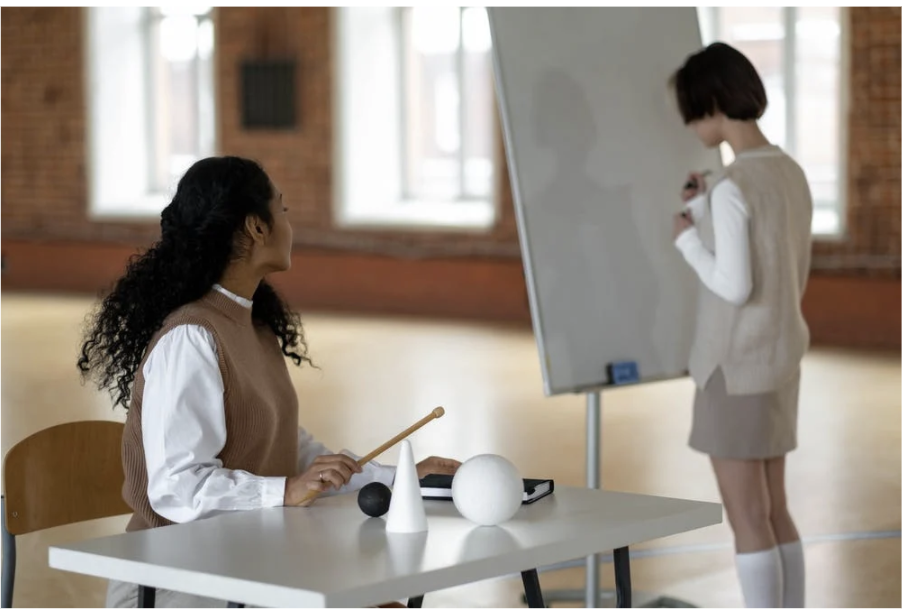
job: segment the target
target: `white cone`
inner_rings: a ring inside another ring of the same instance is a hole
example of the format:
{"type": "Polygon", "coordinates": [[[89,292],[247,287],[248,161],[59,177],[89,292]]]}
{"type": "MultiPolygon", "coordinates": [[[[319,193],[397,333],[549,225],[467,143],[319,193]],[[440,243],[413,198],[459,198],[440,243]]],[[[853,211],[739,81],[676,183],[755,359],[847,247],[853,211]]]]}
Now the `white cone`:
{"type": "Polygon", "coordinates": [[[395,478],[390,506],[387,516],[386,527],[387,532],[398,533],[410,533],[425,532],[428,528],[426,515],[420,491],[420,487],[410,442],[406,440],[401,443],[400,456],[395,478]]]}

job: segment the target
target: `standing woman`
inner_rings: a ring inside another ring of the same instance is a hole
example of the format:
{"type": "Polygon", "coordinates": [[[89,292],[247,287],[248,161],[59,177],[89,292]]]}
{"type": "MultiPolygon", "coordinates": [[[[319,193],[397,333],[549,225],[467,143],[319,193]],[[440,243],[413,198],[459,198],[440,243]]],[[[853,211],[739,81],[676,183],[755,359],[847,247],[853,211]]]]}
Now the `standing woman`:
{"type": "Polygon", "coordinates": [[[693,172],[682,196],[688,207],[675,217],[675,244],[701,281],[695,339],[688,366],[697,386],[689,446],[709,455],[735,539],[737,573],[747,607],[804,607],[804,572],[803,546],[786,504],[785,456],[797,447],[796,429],[801,360],[807,350],[810,336],[800,308],[810,265],[812,200],[805,174],[793,159],[767,140],[756,123],[768,104],[760,75],[745,56],[728,45],[715,43],[689,57],[671,78],[681,117],[707,148],[728,143],[736,157],[708,193],[702,175],[693,172]]]}
{"type": "MultiPolygon", "coordinates": [[[[77,365],[84,376],[93,375],[99,387],[110,391],[116,403],[129,408],[121,447],[125,477],[123,496],[134,512],[126,530],[133,531],[195,520],[227,512],[297,504],[310,489],[322,492],[355,490],[372,481],[393,483],[395,468],[370,462],[363,467],[349,455],[333,453],[299,426],[298,403],[286,364],[286,356],[297,365],[309,361],[299,319],[264,280],[266,275],[289,269],[293,234],[282,197],[258,163],[237,156],[198,160],[184,175],[170,204],[161,213],[161,240],[132,262],[95,314],[77,365]]],[[[224,607],[223,602],[159,589],[155,602],[162,607],[224,607]]],[[[110,581],[106,605],[114,607],[137,606],[137,585],[110,581]]],[[[418,463],[418,475],[455,472],[458,462],[432,457],[418,463]]]]}

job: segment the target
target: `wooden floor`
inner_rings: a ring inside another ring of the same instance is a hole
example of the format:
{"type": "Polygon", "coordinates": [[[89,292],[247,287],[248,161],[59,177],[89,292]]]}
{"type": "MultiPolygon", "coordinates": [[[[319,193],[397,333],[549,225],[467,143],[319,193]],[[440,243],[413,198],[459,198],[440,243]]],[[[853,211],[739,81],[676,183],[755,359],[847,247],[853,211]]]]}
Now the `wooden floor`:
{"type": "MultiPolygon", "coordinates": [[[[291,368],[301,407],[300,422],[331,447],[365,452],[441,404],[448,414],[412,437],[416,457],[437,454],[464,459],[479,453],[498,453],[511,459],[526,476],[551,477],[563,484],[584,486],[585,398],[574,396],[544,399],[533,335],[524,328],[420,320],[304,315],[313,357],[322,370],[291,368]]],[[[815,349],[805,361],[797,451],[789,457],[788,486],[793,515],[807,542],[807,604],[812,607],[897,607],[901,606],[901,364],[900,355],[815,349]]],[[[123,418],[100,393],[79,383],[75,362],[83,320],[92,303],[88,298],[2,294],[2,452],[37,430],[62,422],[95,418],[123,418]]],[[[719,501],[708,461],[686,447],[693,385],[686,381],[673,381],[603,394],[602,479],[604,489],[719,501]]],[[[741,606],[728,527],[721,525],[633,547],[632,575],[635,591],[665,595],[706,607],[741,606]]],[[[104,581],[48,569],[47,545],[123,531],[125,517],[35,533],[19,538],[16,607],[91,607],[103,605],[104,581]]],[[[519,579],[498,579],[429,595],[425,606],[521,606],[519,579]]],[[[582,587],[581,567],[543,573],[543,589],[582,587]]],[[[610,585],[614,570],[603,565],[603,585],[610,585]]],[[[381,461],[396,463],[390,453],[381,461]]]]}

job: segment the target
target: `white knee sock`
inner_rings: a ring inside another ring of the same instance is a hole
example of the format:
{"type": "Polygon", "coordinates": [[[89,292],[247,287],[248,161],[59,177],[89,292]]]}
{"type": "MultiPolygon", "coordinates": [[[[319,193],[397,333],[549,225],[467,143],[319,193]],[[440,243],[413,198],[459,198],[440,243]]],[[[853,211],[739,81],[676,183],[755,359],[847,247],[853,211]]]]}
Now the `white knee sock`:
{"type": "Polygon", "coordinates": [[[769,550],[736,554],[736,566],[745,602],[745,606],[749,608],[780,608],[782,604],[783,587],[782,570],[779,549],[775,547],[769,550]]]}
{"type": "Polygon", "coordinates": [[[778,546],[781,558],[783,577],[783,608],[805,608],[805,565],[801,540],[778,546]]]}

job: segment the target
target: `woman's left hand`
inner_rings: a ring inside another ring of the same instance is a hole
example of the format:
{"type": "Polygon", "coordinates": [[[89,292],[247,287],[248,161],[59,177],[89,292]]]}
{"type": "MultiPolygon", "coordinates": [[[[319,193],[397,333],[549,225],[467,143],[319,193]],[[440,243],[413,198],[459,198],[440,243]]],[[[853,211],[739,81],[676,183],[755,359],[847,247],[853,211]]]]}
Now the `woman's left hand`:
{"type": "Polygon", "coordinates": [[[430,474],[439,474],[450,475],[455,474],[456,470],[460,467],[461,462],[451,459],[431,456],[416,464],[418,478],[420,479],[430,474]]]}
{"type": "Polygon", "coordinates": [[[690,228],[694,227],[693,220],[689,211],[685,211],[675,215],[674,228],[674,239],[676,239],[685,231],[690,228]]]}

